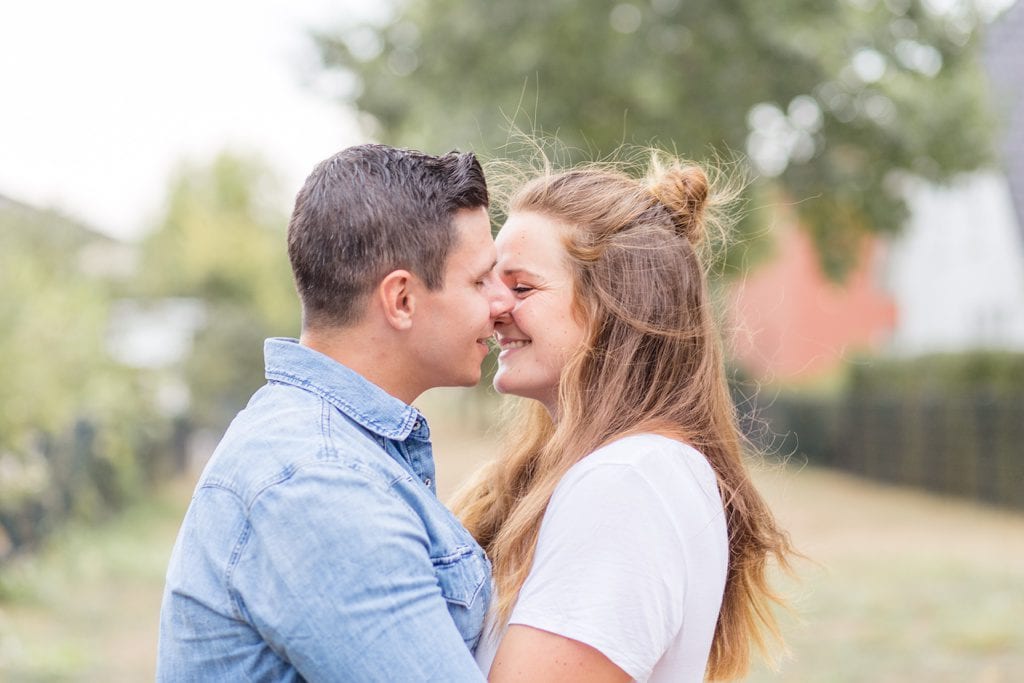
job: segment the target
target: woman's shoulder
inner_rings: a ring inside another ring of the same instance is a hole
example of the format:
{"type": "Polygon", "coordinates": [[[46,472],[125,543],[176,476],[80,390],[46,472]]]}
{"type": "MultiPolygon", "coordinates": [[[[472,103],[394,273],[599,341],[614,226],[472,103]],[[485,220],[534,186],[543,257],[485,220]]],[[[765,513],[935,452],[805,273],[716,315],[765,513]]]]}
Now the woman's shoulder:
{"type": "Polygon", "coordinates": [[[701,453],[687,444],[657,434],[638,434],[624,437],[599,448],[574,465],[562,478],[551,497],[542,528],[542,537],[550,542],[567,543],[581,551],[586,538],[612,540],[621,547],[645,547],[649,544],[665,544],[666,539],[678,538],[680,548],[689,547],[692,543],[711,544],[716,554],[725,546],[718,541],[727,537],[722,500],[714,472],[701,453]]]}
{"type": "Polygon", "coordinates": [[[601,479],[608,481],[608,485],[618,489],[638,481],[652,491],[677,494],[684,489],[698,489],[706,495],[718,496],[717,477],[704,455],[689,444],[656,433],[640,433],[622,437],[599,448],[586,456],[569,470],[559,484],[559,488],[564,490],[583,480],[601,479]]]}
{"type": "Polygon", "coordinates": [[[585,457],[570,470],[583,472],[608,466],[625,468],[653,475],[694,474],[709,475],[714,481],[714,472],[704,455],[694,447],[681,441],[654,433],[639,433],[622,437],[600,447],[585,457]]]}
{"type": "Polygon", "coordinates": [[[620,437],[600,447],[586,457],[590,458],[596,456],[602,461],[635,464],[648,458],[653,455],[667,454],[682,455],[686,457],[695,457],[702,461],[706,461],[701,453],[692,446],[682,441],[665,436],[661,434],[649,432],[643,432],[620,437]]]}

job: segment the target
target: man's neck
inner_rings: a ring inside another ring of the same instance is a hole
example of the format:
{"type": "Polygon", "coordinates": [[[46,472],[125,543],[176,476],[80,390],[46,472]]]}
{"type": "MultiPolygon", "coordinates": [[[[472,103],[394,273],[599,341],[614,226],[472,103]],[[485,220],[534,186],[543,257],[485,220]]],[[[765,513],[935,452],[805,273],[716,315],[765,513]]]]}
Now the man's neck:
{"type": "Polygon", "coordinates": [[[339,362],[406,404],[410,404],[423,392],[412,385],[412,369],[404,361],[404,355],[387,332],[376,329],[371,325],[361,324],[342,328],[329,328],[312,330],[304,329],[300,338],[300,343],[339,362]]]}

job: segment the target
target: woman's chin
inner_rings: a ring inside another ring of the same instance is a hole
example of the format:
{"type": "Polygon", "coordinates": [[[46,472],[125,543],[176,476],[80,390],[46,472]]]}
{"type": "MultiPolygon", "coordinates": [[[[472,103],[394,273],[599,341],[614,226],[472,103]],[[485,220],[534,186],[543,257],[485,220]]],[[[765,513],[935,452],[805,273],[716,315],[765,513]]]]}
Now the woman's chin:
{"type": "Polygon", "coordinates": [[[527,385],[504,376],[500,372],[495,377],[493,383],[494,389],[500,394],[535,400],[542,403],[547,407],[552,402],[552,398],[557,395],[557,388],[541,388],[531,385],[527,385]]]}
{"type": "Polygon", "coordinates": [[[493,380],[493,386],[496,391],[501,394],[530,398],[528,387],[523,387],[512,378],[508,377],[499,365],[499,369],[493,380]]]}
{"type": "Polygon", "coordinates": [[[496,375],[492,383],[493,387],[497,393],[505,395],[516,395],[512,387],[509,387],[508,383],[502,380],[501,375],[496,375]]]}

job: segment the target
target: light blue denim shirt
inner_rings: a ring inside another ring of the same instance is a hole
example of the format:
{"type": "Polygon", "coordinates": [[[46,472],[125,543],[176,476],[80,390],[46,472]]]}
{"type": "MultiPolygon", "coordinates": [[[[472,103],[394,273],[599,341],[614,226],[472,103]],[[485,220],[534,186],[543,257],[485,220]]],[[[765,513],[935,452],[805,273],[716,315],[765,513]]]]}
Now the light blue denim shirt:
{"type": "Polygon", "coordinates": [[[471,536],[436,498],[429,430],[422,414],[340,364],[290,339],[269,339],[265,345],[267,383],[232,422],[199,481],[170,559],[162,605],[157,678],[162,681],[483,681],[471,653],[479,638],[491,591],[489,560],[471,536]]]}

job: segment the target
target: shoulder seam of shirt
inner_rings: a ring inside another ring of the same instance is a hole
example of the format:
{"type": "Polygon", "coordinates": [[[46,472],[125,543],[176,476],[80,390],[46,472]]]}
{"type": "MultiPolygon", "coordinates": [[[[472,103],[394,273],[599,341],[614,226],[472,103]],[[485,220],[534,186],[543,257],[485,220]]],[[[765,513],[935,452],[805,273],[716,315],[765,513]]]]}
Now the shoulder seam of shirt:
{"type": "Polygon", "coordinates": [[[331,431],[331,410],[329,402],[321,397],[321,438],[325,455],[337,457],[338,453],[331,431]]]}
{"type": "Polygon", "coordinates": [[[225,571],[224,581],[236,617],[248,623],[253,623],[240,593],[232,584],[233,573],[251,534],[252,527],[246,514],[242,532],[236,542],[228,561],[225,571]]]}

